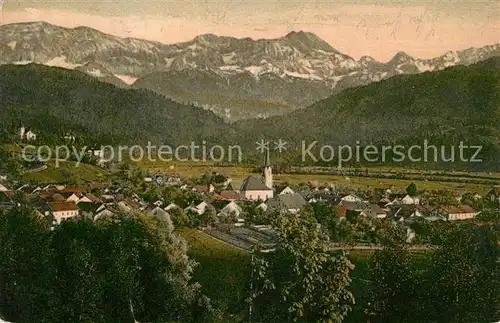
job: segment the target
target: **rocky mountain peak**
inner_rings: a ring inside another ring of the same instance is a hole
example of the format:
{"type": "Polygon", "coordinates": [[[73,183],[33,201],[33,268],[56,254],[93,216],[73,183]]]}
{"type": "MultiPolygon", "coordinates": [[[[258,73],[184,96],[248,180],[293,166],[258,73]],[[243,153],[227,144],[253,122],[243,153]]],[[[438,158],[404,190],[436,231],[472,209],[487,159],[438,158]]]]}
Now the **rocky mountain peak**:
{"type": "Polygon", "coordinates": [[[309,50],[313,49],[322,50],[327,52],[338,53],[332,46],[322,39],[313,33],[300,30],[301,31],[291,31],[285,36],[280,39],[284,41],[288,44],[298,48],[308,48],[309,50]]]}
{"type": "Polygon", "coordinates": [[[203,34],[195,37],[194,40],[195,42],[199,42],[203,43],[206,42],[210,42],[217,41],[219,38],[219,36],[209,33],[207,34],[203,34]]]}
{"type": "Polygon", "coordinates": [[[411,63],[415,61],[415,59],[406,53],[402,51],[400,51],[390,60],[389,64],[394,63],[398,64],[402,64],[411,63]]]}
{"type": "Polygon", "coordinates": [[[180,102],[189,102],[199,106],[207,106],[225,116],[229,110],[233,121],[236,111],[242,112],[240,116],[249,117],[258,112],[249,106],[266,105],[265,114],[274,115],[296,108],[301,108],[329,95],[347,88],[376,82],[400,74],[409,74],[439,70],[459,64],[468,65],[493,56],[500,56],[500,44],[449,52],[431,59],[418,59],[400,51],[388,62],[379,62],[369,56],[363,56],[358,60],[337,51],[329,44],[313,33],[305,31],[293,31],[280,38],[264,39],[238,38],[204,34],[182,43],[168,44],[132,38],[119,38],[88,27],[66,28],[43,22],[30,22],[0,26],[0,64],[22,64],[35,63],[79,70],[107,82],[120,86],[133,83],[135,87],[151,89],[180,102]]]}

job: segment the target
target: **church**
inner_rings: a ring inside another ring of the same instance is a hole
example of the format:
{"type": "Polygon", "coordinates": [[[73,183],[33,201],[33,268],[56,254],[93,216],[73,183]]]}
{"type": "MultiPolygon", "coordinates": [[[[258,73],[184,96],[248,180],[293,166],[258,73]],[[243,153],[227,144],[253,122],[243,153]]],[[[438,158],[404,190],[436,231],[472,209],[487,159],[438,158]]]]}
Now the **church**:
{"type": "Polygon", "coordinates": [[[273,198],[274,194],[273,185],[273,181],[272,168],[270,163],[269,152],[269,148],[266,153],[266,158],[262,177],[256,176],[249,176],[245,178],[241,186],[240,192],[243,198],[249,200],[260,200],[265,201],[269,199],[273,198]]]}

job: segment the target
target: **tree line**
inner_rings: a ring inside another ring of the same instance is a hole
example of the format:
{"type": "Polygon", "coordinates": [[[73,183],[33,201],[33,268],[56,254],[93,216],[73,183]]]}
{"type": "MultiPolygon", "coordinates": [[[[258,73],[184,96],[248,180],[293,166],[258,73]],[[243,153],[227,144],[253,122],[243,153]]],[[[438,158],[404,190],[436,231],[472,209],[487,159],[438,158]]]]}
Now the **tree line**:
{"type": "MultiPolygon", "coordinates": [[[[246,313],[233,313],[227,306],[213,305],[193,278],[196,262],[187,256],[188,246],[175,232],[169,217],[159,219],[151,215],[125,214],[104,218],[95,222],[84,220],[68,220],[51,230],[41,215],[25,207],[16,207],[0,213],[0,314],[2,318],[14,322],[274,322],[344,322],[359,321],[384,322],[494,322],[500,318],[500,256],[498,227],[477,227],[472,224],[456,225],[443,232],[439,245],[433,250],[420,253],[409,252],[402,232],[386,227],[384,250],[376,251],[366,263],[367,271],[359,277],[363,263],[342,251],[325,250],[326,222],[315,214],[322,210],[307,209],[301,215],[277,214],[267,220],[277,233],[277,244],[270,253],[256,248],[252,251],[251,272],[247,281],[246,313]],[[359,278],[369,282],[362,290],[355,290],[355,283],[359,278]]],[[[216,280],[224,277],[210,277],[216,280]]]]}

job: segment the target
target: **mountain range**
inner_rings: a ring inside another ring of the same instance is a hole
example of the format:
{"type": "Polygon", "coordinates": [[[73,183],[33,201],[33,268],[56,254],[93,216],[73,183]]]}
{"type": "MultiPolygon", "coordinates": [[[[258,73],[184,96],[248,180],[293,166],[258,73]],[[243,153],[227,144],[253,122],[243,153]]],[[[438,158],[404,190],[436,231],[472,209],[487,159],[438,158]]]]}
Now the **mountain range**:
{"type": "Polygon", "coordinates": [[[0,25],[0,64],[20,64],[35,63],[79,70],[100,80],[120,87],[152,90],[175,101],[208,109],[230,122],[252,118],[265,118],[286,113],[306,107],[317,101],[328,97],[344,89],[376,82],[401,74],[415,74],[428,71],[436,71],[457,65],[470,65],[494,56],[500,56],[500,44],[449,52],[432,59],[417,59],[403,52],[396,53],[390,61],[382,63],[366,55],[357,60],[340,52],[314,34],[302,31],[290,33],[278,39],[259,39],[223,37],[210,34],[201,35],[190,41],[176,44],[165,44],[145,40],[112,36],[88,27],[65,28],[41,22],[0,25]]]}
{"type": "MultiPolygon", "coordinates": [[[[446,156],[450,157],[450,147],[458,147],[462,141],[467,145],[479,145],[483,147],[480,157],[484,162],[478,163],[446,163],[433,166],[437,168],[500,170],[500,129],[500,57],[494,57],[472,65],[451,67],[444,70],[410,75],[398,75],[382,81],[344,90],[304,109],[293,111],[285,116],[274,116],[264,119],[242,120],[229,124],[211,112],[192,106],[177,103],[150,90],[142,89],[123,89],[101,81],[80,71],[33,64],[0,66],[0,128],[21,123],[39,133],[59,133],[76,130],[80,133],[87,133],[116,138],[112,144],[143,145],[149,141],[174,146],[206,142],[208,147],[215,145],[238,145],[242,147],[244,160],[250,162],[261,161],[262,157],[255,149],[255,143],[261,139],[275,141],[281,139],[287,142],[287,149],[280,157],[294,165],[315,164],[312,159],[302,160],[301,142],[308,146],[315,141],[319,142],[311,152],[317,156],[322,145],[336,147],[344,145],[361,146],[402,145],[407,148],[416,145],[422,146],[425,140],[435,147],[446,147],[446,156]]],[[[390,155],[384,164],[391,164],[390,155]]],[[[273,161],[277,161],[278,156],[273,154],[273,161]]],[[[455,159],[460,158],[456,150],[455,159]]],[[[338,165],[333,161],[327,165],[338,165]]]]}

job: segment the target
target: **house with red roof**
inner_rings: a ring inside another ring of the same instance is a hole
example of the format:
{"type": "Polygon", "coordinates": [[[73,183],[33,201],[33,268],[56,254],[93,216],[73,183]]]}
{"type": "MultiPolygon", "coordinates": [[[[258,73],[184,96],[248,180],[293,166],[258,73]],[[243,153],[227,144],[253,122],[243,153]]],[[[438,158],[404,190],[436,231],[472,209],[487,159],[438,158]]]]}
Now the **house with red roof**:
{"type": "Polygon", "coordinates": [[[229,201],[234,201],[241,200],[241,196],[239,192],[232,190],[227,190],[225,191],[221,191],[219,195],[220,195],[221,199],[229,201]]]}

